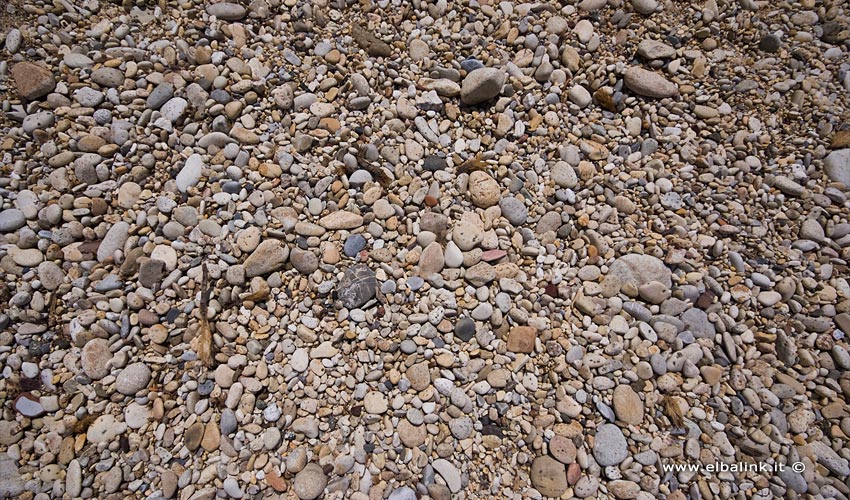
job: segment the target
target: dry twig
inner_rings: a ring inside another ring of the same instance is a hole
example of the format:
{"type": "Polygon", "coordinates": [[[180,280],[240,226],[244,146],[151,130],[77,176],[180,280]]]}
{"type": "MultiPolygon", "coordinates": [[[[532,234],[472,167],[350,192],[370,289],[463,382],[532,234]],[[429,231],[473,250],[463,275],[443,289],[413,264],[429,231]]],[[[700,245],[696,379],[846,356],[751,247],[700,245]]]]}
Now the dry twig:
{"type": "Polygon", "coordinates": [[[200,304],[200,323],[198,335],[196,337],[196,351],[201,362],[208,368],[212,367],[214,359],[213,347],[214,348],[212,333],[208,316],[208,308],[210,292],[209,277],[208,269],[205,262],[202,266],[202,276],[200,304]]]}

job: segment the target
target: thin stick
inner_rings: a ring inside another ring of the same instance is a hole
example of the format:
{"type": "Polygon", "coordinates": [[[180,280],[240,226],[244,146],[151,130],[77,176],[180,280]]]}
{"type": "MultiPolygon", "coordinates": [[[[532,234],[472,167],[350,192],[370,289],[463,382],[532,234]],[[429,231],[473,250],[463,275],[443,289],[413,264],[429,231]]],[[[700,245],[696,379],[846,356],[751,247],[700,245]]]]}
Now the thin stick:
{"type": "Polygon", "coordinates": [[[200,302],[200,330],[198,338],[198,356],[202,363],[208,368],[212,367],[214,358],[213,353],[213,347],[214,347],[211,329],[208,318],[208,310],[209,298],[211,290],[209,284],[209,275],[206,263],[202,263],[202,286],[200,302]]]}

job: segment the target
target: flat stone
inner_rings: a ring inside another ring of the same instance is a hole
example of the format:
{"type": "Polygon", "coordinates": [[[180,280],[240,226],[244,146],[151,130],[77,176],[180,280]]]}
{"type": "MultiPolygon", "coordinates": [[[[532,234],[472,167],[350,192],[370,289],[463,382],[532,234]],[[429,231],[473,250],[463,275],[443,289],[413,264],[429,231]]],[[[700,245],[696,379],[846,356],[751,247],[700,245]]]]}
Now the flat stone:
{"type": "Polygon", "coordinates": [[[408,487],[401,487],[393,490],[387,498],[387,500],[417,500],[417,496],[415,491],[408,487]]]}
{"type": "Polygon", "coordinates": [[[244,263],[245,276],[248,278],[265,275],[279,270],[283,268],[289,256],[289,249],[287,245],[279,240],[268,239],[261,242],[253,252],[247,258],[244,263]]]}
{"type": "Polygon", "coordinates": [[[56,83],[52,72],[42,66],[28,62],[20,62],[13,65],[11,71],[11,75],[14,81],[16,91],[21,98],[28,100],[36,100],[52,92],[56,88],[56,83]]]}
{"type": "Polygon", "coordinates": [[[672,287],[672,274],[669,268],[659,259],[649,255],[633,254],[629,254],[616,259],[609,267],[609,274],[619,279],[622,284],[630,283],[638,287],[654,281],[661,283],[668,288],[672,287]]]}
{"type": "Polygon", "coordinates": [[[174,85],[168,82],[162,82],[153,89],[146,100],[146,105],[149,109],[158,110],[173,97],[174,91],[174,85]]]}
{"type": "Polygon", "coordinates": [[[104,66],[94,70],[92,73],[91,78],[93,82],[103,87],[111,88],[115,88],[121,85],[124,81],[124,73],[118,69],[104,66]]]}
{"type": "Polygon", "coordinates": [[[418,392],[427,389],[431,384],[430,372],[427,361],[422,361],[424,362],[417,363],[408,367],[405,374],[411,385],[411,388],[418,392]]]}
{"type": "Polygon", "coordinates": [[[499,202],[501,194],[501,188],[497,181],[484,171],[473,171],[469,177],[469,192],[472,203],[479,208],[487,208],[495,205],[499,202]]]}
{"type": "Polygon", "coordinates": [[[655,40],[649,39],[645,39],[638,44],[637,53],[640,57],[650,60],[670,58],[676,55],[676,49],[665,43],[655,40]]]}
{"type": "Polygon", "coordinates": [[[351,267],[346,270],[343,277],[339,282],[337,286],[337,295],[342,302],[344,306],[350,309],[359,308],[375,297],[379,288],[375,272],[370,269],[367,265],[360,264],[351,267]]]}
{"type": "Polygon", "coordinates": [[[89,442],[93,444],[112,442],[115,438],[123,433],[126,429],[126,423],[115,420],[115,417],[109,414],[105,414],[98,417],[88,428],[86,437],[89,442]]]}
{"type": "Polygon", "coordinates": [[[243,19],[247,13],[246,8],[236,3],[224,2],[207,5],[206,10],[208,14],[224,21],[237,21],[243,19]]]}
{"type": "Polygon", "coordinates": [[[538,456],[533,462],[531,466],[530,475],[532,486],[540,492],[543,496],[557,498],[564,494],[569,487],[566,471],[564,464],[548,456],[538,456]]]}
{"type": "Polygon", "coordinates": [[[576,187],[578,184],[578,177],[575,171],[571,165],[564,161],[558,161],[551,167],[550,174],[552,179],[557,186],[571,189],[576,187]]]}
{"type": "Polygon", "coordinates": [[[658,6],[657,0],[632,0],[632,4],[634,11],[640,14],[647,15],[654,13],[658,6]]]}
{"type": "Polygon", "coordinates": [[[618,419],[628,424],[634,425],[638,425],[644,421],[644,404],[639,395],[628,385],[620,385],[615,388],[613,395],[613,408],[618,419]]]}
{"type": "Polygon", "coordinates": [[[193,452],[200,448],[200,444],[204,433],[205,428],[203,422],[196,422],[185,430],[183,437],[183,441],[186,448],[193,452]]]}
{"type": "Polygon", "coordinates": [[[312,273],[318,269],[319,265],[319,259],[313,251],[307,250],[303,250],[295,246],[290,253],[289,259],[293,267],[302,274],[307,275],[312,273]]]}
{"type": "Polygon", "coordinates": [[[108,364],[114,355],[110,350],[108,341],[104,339],[96,338],[87,342],[83,348],[80,359],[82,369],[86,376],[94,380],[99,380],[109,374],[110,368],[108,364]]]}
{"type": "Polygon", "coordinates": [[[551,455],[557,460],[563,464],[567,465],[575,462],[577,454],[577,449],[572,440],[564,436],[555,434],[549,441],[548,448],[551,455]]]}
{"type": "Polygon", "coordinates": [[[507,349],[512,352],[529,354],[534,352],[535,343],[537,336],[537,332],[536,328],[527,326],[516,326],[511,329],[508,335],[507,344],[507,349]]]}
{"type": "Polygon", "coordinates": [[[397,430],[398,437],[404,445],[409,448],[415,448],[424,444],[427,436],[427,428],[423,425],[413,425],[406,419],[402,419],[399,423],[397,430]]]}
{"type": "Polygon", "coordinates": [[[175,124],[184,117],[188,109],[189,104],[186,99],[179,97],[173,97],[163,104],[159,110],[163,117],[168,120],[171,124],[175,124]]]}
{"type": "Polygon", "coordinates": [[[452,493],[458,493],[461,489],[462,486],[460,473],[457,468],[457,467],[447,460],[441,458],[434,461],[432,464],[433,469],[443,478],[452,493]]]}
{"type": "Polygon", "coordinates": [[[376,392],[369,392],[364,399],[364,408],[368,413],[375,414],[382,414],[386,412],[388,408],[386,397],[382,393],[376,392]]]}
{"type": "Polygon", "coordinates": [[[813,441],[808,445],[817,462],[825,467],[834,474],[840,477],[847,477],[850,473],[850,464],[847,459],[843,458],[829,446],[820,441],[813,441]]]}
{"type": "Polygon", "coordinates": [[[575,104],[580,108],[584,108],[591,104],[592,100],[592,97],[589,91],[583,86],[578,84],[571,87],[568,92],[568,96],[571,102],[575,104]]]}
{"type": "Polygon", "coordinates": [[[842,183],[846,188],[850,188],[850,148],[832,151],[823,161],[824,171],[830,180],[842,183]]]}
{"type": "Polygon", "coordinates": [[[363,218],[361,215],[350,212],[342,211],[335,211],[323,217],[318,221],[319,225],[328,230],[353,229],[363,225],[363,218]]]}
{"type": "Polygon", "coordinates": [[[524,203],[514,197],[510,196],[501,198],[499,205],[503,215],[513,226],[519,226],[525,223],[528,215],[528,211],[524,203]]]}
{"type": "Polygon", "coordinates": [[[624,74],[625,85],[634,92],[642,96],[653,98],[666,98],[678,95],[679,91],[678,87],[675,83],[671,82],[659,73],[639,67],[630,67],[624,74]]]}
{"type": "Polygon", "coordinates": [[[203,158],[198,154],[192,154],[186,161],[183,167],[178,174],[175,180],[178,190],[185,193],[189,188],[197,185],[201,177],[204,166],[203,158]]]}
{"type": "Polygon", "coordinates": [[[102,262],[113,257],[115,251],[123,248],[129,236],[130,225],[124,221],[119,221],[110,227],[99,246],[97,250],[97,261],[102,262]]]}
{"type": "Polygon", "coordinates": [[[440,273],[443,269],[445,265],[445,261],[442,246],[436,241],[429,244],[423,251],[420,256],[419,263],[419,272],[421,276],[426,277],[435,274],[440,273]]]}
{"type": "Polygon", "coordinates": [[[15,460],[9,459],[5,452],[0,455],[0,498],[16,498],[24,493],[25,489],[25,482],[21,476],[15,460]]]}
{"type": "MultiPolygon", "coordinates": [[[[456,223],[452,229],[452,238],[453,242],[460,251],[467,251],[471,250],[480,244],[484,237],[484,232],[482,228],[476,224],[462,220],[456,223]]],[[[462,263],[462,254],[460,257],[462,263]]],[[[459,265],[452,267],[458,267],[459,265]]]]}

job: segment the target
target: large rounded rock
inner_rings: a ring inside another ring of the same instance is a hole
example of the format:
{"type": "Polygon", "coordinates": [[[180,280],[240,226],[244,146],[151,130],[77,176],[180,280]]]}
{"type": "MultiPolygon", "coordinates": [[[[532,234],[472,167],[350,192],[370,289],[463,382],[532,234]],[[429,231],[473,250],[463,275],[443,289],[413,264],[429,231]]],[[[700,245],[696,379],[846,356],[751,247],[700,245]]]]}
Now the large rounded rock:
{"type": "Polygon", "coordinates": [[[327,485],[328,479],[321,467],[317,464],[311,463],[305,466],[301,471],[296,474],[293,483],[293,491],[300,500],[312,500],[319,497],[324,491],[327,485]]]}
{"type": "Polygon", "coordinates": [[[619,278],[622,284],[632,283],[637,287],[655,281],[662,283],[668,288],[672,286],[672,273],[660,259],[649,255],[637,254],[630,254],[619,258],[609,266],[609,274],[619,278]]]}
{"type": "Polygon", "coordinates": [[[109,372],[108,362],[111,360],[112,356],[108,341],[104,339],[97,338],[88,341],[83,348],[80,360],[83,373],[92,380],[99,380],[106,376],[109,372]]]}
{"type": "Polygon", "coordinates": [[[497,204],[499,201],[501,193],[501,189],[497,181],[485,172],[479,171],[473,171],[469,177],[469,192],[472,203],[480,208],[488,208],[497,204]]]}
{"type": "Polygon", "coordinates": [[[654,98],[663,98],[672,97],[679,94],[678,85],[671,82],[659,73],[635,66],[627,69],[624,75],[624,81],[626,86],[634,92],[642,96],[654,98]]]}
{"type": "Polygon", "coordinates": [[[23,212],[17,209],[7,209],[0,212],[0,232],[4,233],[16,231],[18,229],[22,227],[26,224],[26,219],[23,212]]]}
{"type": "Polygon", "coordinates": [[[207,6],[206,10],[208,14],[224,21],[236,21],[244,18],[247,12],[245,7],[235,3],[225,2],[213,4],[207,6]]]}
{"type": "Polygon", "coordinates": [[[835,182],[840,182],[850,189],[850,148],[833,151],[823,160],[824,170],[829,179],[835,182]]]}
{"type": "Polygon", "coordinates": [[[142,362],[131,364],[122,370],[116,378],[116,390],[122,394],[130,396],[134,396],[140,391],[146,388],[151,379],[151,370],[142,362]]]}
{"type": "Polygon", "coordinates": [[[479,68],[470,72],[462,82],[461,93],[461,101],[466,104],[471,105],[478,104],[493,98],[499,94],[505,82],[505,72],[496,68],[479,68]]]}
{"type": "Polygon", "coordinates": [[[621,385],[615,388],[612,401],[615,413],[618,419],[632,425],[638,425],[644,420],[644,404],[639,395],[628,385],[621,385]]]}
{"type": "Polygon", "coordinates": [[[560,497],[568,488],[566,469],[562,463],[548,456],[541,456],[536,458],[532,464],[530,476],[533,487],[546,497],[560,497]]]}
{"type": "Polygon", "coordinates": [[[604,424],[597,429],[593,449],[593,455],[599,465],[604,467],[607,466],[620,464],[628,456],[628,447],[627,442],[622,432],[616,425],[610,424],[604,424]]]}

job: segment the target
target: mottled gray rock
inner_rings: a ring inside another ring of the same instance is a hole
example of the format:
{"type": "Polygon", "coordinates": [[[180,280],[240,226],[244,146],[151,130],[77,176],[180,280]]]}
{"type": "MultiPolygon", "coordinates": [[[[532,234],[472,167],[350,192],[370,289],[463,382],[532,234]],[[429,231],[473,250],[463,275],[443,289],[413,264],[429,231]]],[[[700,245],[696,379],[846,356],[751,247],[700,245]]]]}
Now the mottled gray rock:
{"type": "Polygon", "coordinates": [[[593,455],[599,465],[602,466],[619,465],[628,455],[628,447],[627,442],[621,430],[615,424],[604,424],[597,429],[593,449],[593,455]]]}
{"type": "Polygon", "coordinates": [[[343,277],[337,286],[337,294],[344,306],[350,309],[360,307],[376,296],[378,288],[378,284],[375,273],[366,264],[359,264],[350,267],[345,272],[343,277]]]}
{"type": "Polygon", "coordinates": [[[151,371],[149,367],[143,363],[139,362],[129,365],[120,372],[116,378],[116,390],[122,394],[135,397],[136,393],[146,388],[151,379],[151,371]]]}
{"type": "Polygon", "coordinates": [[[12,232],[22,227],[26,224],[26,219],[23,212],[17,209],[7,209],[0,212],[0,232],[5,233],[12,232]]]}

